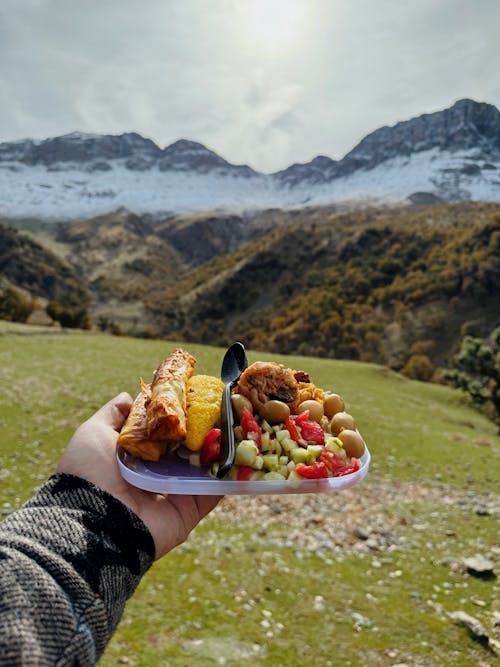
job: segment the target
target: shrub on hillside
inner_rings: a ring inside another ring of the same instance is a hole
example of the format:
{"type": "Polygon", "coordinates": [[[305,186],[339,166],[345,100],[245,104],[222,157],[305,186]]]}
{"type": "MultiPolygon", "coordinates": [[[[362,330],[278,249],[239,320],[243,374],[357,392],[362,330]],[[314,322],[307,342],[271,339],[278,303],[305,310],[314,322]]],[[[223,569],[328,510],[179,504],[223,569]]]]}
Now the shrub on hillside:
{"type": "Polygon", "coordinates": [[[26,297],[20,291],[10,287],[6,287],[0,294],[0,319],[17,322],[25,322],[34,310],[34,305],[33,300],[26,297]]]}
{"type": "Polygon", "coordinates": [[[50,301],[47,306],[46,309],[47,314],[54,320],[59,322],[63,328],[75,328],[88,329],[91,327],[86,308],[83,306],[75,306],[67,305],[57,301],[50,301]]]}
{"type": "Polygon", "coordinates": [[[496,327],[487,338],[481,339],[470,336],[464,337],[459,351],[453,359],[453,369],[446,372],[445,379],[455,387],[463,390],[469,394],[475,403],[486,407],[492,414],[496,422],[500,425],[500,327],[496,327]]]}
{"type": "Polygon", "coordinates": [[[423,381],[428,381],[431,379],[434,372],[434,367],[428,356],[423,354],[411,354],[405,365],[401,370],[402,374],[411,379],[423,381]]]}
{"type": "Polygon", "coordinates": [[[435,347],[435,341],[428,339],[426,340],[419,340],[412,344],[410,348],[410,355],[427,355],[433,351],[435,347]]]}
{"type": "Polygon", "coordinates": [[[113,321],[111,321],[108,326],[108,330],[110,334],[115,336],[119,336],[123,335],[123,333],[121,327],[113,321]]]}

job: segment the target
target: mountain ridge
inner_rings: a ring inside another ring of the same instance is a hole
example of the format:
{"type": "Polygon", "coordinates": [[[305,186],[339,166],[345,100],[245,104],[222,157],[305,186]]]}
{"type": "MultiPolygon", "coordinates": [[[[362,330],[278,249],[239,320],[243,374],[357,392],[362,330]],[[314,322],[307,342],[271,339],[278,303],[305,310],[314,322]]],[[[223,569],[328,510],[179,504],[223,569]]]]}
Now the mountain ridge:
{"type": "MultiPolygon", "coordinates": [[[[359,168],[372,168],[391,158],[437,148],[453,152],[481,147],[484,151],[495,151],[500,157],[500,111],[493,105],[482,103],[469,99],[458,100],[452,107],[441,111],[423,114],[409,120],[399,122],[391,126],[384,126],[368,134],[340,160],[327,159],[326,170],[329,180],[341,176],[345,176],[359,168]],[[468,130],[460,135],[458,129],[468,130]]],[[[321,156],[318,156],[311,161],[300,166],[316,165],[321,156]]],[[[277,173],[285,175],[292,167],[277,173]]]]}
{"type": "Polygon", "coordinates": [[[0,144],[0,215],[63,219],[102,214],[124,207],[135,213],[179,213],[218,208],[233,212],[274,207],[289,208],[343,202],[358,204],[406,202],[417,192],[446,201],[480,200],[500,202],[500,112],[494,105],[463,98],[449,108],[382,127],[368,134],[339,161],[320,154],[307,163],[295,163],[283,170],[267,174],[259,172],[246,165],[233,164],[199,142],[181,138],[163,148],[133,131],[118,135],[99,135],[76,132],[37,141],[30,139],[0,144]]]}

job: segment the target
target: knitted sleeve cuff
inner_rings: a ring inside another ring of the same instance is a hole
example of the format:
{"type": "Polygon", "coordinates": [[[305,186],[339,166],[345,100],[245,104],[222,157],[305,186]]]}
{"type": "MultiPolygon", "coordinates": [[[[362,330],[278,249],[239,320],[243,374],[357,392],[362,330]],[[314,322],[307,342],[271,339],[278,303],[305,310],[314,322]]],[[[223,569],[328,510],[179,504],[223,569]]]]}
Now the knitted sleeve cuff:
{"type": "MultiPolygon", "coordinates": [[[[87,639],[91,637],[96,655],[100,655],[119,622],[127,599],[131,596],[142,577],[154,560],[155,548],[152,536],[141,520],[129,509],[113,496],[84,479],[66,474],[56,474],[47,481],[28,502],[2,522],[0,526],[0,550],[5,563],[12,563],[8,576],[14,577],[16,590],[22,590],[21,611],[30,606],[45,616],[45,629],[51,617],[51,604],[60,605],[60,609],[69,608],[66,617],[69,636],[74,635],[73,641],[78,642],[78,626],[85,628],[87,639]],[[45,602],[48,595],[54,597],[53,603],[45,602]]],[[[57,633],[65,630],[59,626],[57,633]]],[[[59,623],[55,617],[54,627],[59,623]]]]}

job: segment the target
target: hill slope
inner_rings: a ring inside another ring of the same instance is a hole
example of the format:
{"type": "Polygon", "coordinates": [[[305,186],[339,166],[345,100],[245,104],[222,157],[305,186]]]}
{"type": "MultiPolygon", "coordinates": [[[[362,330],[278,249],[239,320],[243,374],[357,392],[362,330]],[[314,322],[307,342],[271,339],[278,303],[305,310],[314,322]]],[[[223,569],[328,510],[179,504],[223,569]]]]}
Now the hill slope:
{"type": "MultiPolygon", "coordinates": [[[[64,315],[64,321],[69,322],[72,317],[80,326],[86,322],[86,310],[90,300],[90,295],[85,283],[79,278],[76,272],[68,263],[32,238],[10,227],[0,224],[0,301],[6,299],[8,294],[12,294],[11,289],[14,288],[14,295],[18,290],[32,298],[32,303],[27,310],[26,317],[38,301],[38,307],[43,307],[50,301],[60,314],[64,315]]],[[[9,316],[5,302],[2,307],[2,317],[9,316]]]]}
{"type": "MultiPolygon", "coordinates": [[[[150,569],[127,608],[124,619],[100,663],[110,667],[131,662],[138,667],[169,663],[173,667],[214,665],[230,652],[233,664],[302,667],[346,664],[376,667],[398,664],[474,667],[494,663],[491,652],[450,619],[449,614],[460,609],[477,618],[492,638],[496,637],[497,578],[482,578],[466,573],[461,561],[478,553],[492,559],[497,570],[499,440],[492,424],[461,401],[459,393],[447,387],[411,382],[378,366],[342,361],[272,356],[273,360],[308,371],[318,386],[341,392],[357,420],[373,455],[371,471],[363,483],[341,493],[225,498],[214,513],[199,526],[189,539],[150,569]],[[324,615],[335,628],[335,632],[310,632],[324,615]],[[144,632],[145,617],[151,628],[144,632]]],[[[75,427],[120,390],[137,391],[137,380],[166,356],[175,344],[78,333],[72,336],[3,336],[0,348],[0,415],[2,430],[0,501],[4,514],[17,507],[51,474],[75,427]]],[[[190,345],[185,347],[198,359],[197,373],[217,374],[224,350],[190,345]]],[[[269,359],[249,350],[250,361],[269,359]]]]}
{"type": "Polygon", "coordinates": [[[409,364],[420,379],[429,379],[435,368],[446,364],[465,332],[485,336],[499,323],[500,267],[500,205],[470,203],[393,209],[368,209],[343,213],[330,206],[284,212],[275,210],[238,216],[212,213],[172,217],[157,223],[124,211],[67,225],[32,227],[32,233],[61,257],[86,281],[93,296],[90,312],[95,324],[102,319],[119,325],[123,332],[223,345],[237,338],[260,350],[375,361],[400,369],[409,364]]]}
{"type": "Polygon", "coordinates": [[[369,210],[359,213],[321,215],[320,209],[292,217],[283,215],[283,222],[267,234],[240,247],[236,252],[215,258],[187,276],[172,288],[159,293],[148,304],[165,336],[219,344],[238,338],[255,348],[280,352],[378,361],[400,369],[414,353],[425,353],[435,365],[444,364],[466,330],[481,336],[498,324],[498,300],[500,293],[500,212],[499,206],[469,205],[444,205],[436,207],[395,211],[369,210]]]}

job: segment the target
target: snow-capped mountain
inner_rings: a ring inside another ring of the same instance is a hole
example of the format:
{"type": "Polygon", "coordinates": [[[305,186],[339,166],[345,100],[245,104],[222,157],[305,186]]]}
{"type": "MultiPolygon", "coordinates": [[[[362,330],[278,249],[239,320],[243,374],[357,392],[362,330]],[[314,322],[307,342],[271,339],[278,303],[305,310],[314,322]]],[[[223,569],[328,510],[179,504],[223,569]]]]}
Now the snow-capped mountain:
{"type": "Polygon", "coordinates": [[[341,160],[335,161],[325,157],[318,157],[308,164],[294,165],[276,174],[282,182],[292,185],[306,181],[313,183],[328,182],[338,178],[347,176],[362,169],[368,171],[389,160],[397,158],[409,158],[415,154],[436,150],[442,154],[470,153],[471,159],[480,160],[487,163],[500,157],[500,113],[495,106],[463,99],[448,109],[401,122],[392,127],[383,127],[368,135],[341,160]]]}
{"type": "Polygon", "coordinates": [[[447,201],[470,200],[500,201],[500,111],[494,106],[465,99],[444,110],[381,128],[368,135],[340,161],[322,155],[305,164],[295,164],[275,174],[261,174],[245,165],[233,165],[198,142],[180,140],[162,149],[152,141],[132,132],[118,136],[75,133],[39,141],[28,140],[0,144],[0,215],[60,219],[68,219],[104,213],[124,207],[134,212],[156,214],[217,208],[234,210],[274,207],[290,207],[346,201],[399,202],[411,199],[439,198],[447,201]]]}

